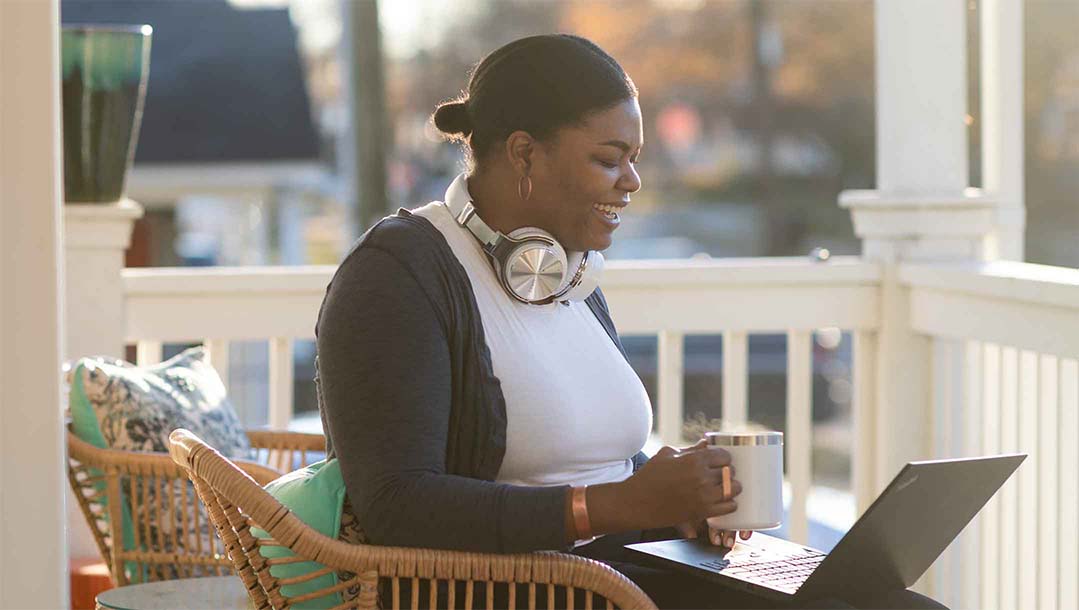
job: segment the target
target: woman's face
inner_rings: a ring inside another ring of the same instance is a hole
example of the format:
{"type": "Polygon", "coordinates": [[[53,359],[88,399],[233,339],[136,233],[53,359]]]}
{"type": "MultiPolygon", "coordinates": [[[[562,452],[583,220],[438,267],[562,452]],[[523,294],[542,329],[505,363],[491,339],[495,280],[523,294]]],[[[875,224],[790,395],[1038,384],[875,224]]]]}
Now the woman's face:
{"type": "Polygon", "coordinates": [[[534,166],[531,176],[533,184],[532,202],[543,221],[541,227],[550,232],[569,251],[605,250],[611,245],[613,232],[619,227],[621,210],[630,202],[630,194],[640,189],[641,181],[635,167],[643,144],[643,131],[640,107],[636,99],[629,99],[603,111],[592,114],[580,125],[561,128],[543,147],[542,161],[534,166]]]}

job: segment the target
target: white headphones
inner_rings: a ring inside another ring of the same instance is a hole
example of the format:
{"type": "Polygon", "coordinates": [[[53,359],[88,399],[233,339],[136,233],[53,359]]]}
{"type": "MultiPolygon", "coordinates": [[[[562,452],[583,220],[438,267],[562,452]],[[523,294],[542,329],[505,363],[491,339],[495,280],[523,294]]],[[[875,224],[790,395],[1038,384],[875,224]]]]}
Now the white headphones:
{"type": "Polygon", "coordinates": [[[459,174],[447,190],[445,202],[453,217],[479,241],[491,260],[500,283],[509,296],[525,304],[545,305],[554,302],[584,301],[598,286],[605,259],[599,251],[568,252],[548,233],[536,227],[522,227],[506,235],[490,228],[477,214],[468,191],[466,174],[459,174]]]}

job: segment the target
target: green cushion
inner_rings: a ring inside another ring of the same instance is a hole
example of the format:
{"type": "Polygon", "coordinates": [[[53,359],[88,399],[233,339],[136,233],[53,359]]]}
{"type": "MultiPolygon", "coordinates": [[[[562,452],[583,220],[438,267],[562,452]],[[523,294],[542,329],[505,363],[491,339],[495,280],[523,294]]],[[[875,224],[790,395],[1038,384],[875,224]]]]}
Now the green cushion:
{"type": "MultiPolygon", "coordinates": [[[[340,531],[342,510],[346,492],[338,460],[331,459],[321,461],[282,476],[266,485],[265,489],[307,525],[330,538],[337,539],[340,531]]],[[[282,594],[292,597],[306,594],[339,583],[337,573],[333,572],[307,582],[282,587],[282,594]]],[[[292,578],[323,569],[325,565],[312,561],[280,565],[270,567],[270,573],[277,578],[292,578]]],[[[292,605],[299,610],[330,608],[342,603],[340,592],[292,605]]],[[[293,553],[288,548],[271,546],[259,549],[265,558],[293,557],[293,553]]],[[[266,531],[252,527],[252,534],[260,538],[270,537],[266,531]]]]}

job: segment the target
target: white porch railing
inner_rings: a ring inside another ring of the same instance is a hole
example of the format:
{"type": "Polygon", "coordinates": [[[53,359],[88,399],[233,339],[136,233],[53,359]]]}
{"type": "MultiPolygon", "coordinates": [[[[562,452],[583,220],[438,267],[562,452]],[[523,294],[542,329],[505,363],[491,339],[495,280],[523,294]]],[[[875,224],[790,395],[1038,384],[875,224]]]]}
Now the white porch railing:
{"type": "Polygon", "coordinates": [[[916,331],[933,338],[934,448],[939,457],[1017,452],[1029,453],[1027,461],[983,510],[976,521],[935,565],[932,574],[941,590],[950,591],[953,604],[989,609],[1024,608],[1079,608],[1079,544],[1079,364],[1079,270],[1010,262],[980,264],[900,266],[900,281],[911,288],[911,324],[916,331]]]}
{"type": "MultiPolygon", "coordinates": [[[[1004,608],[1077,608],[1079,500],[1079,366],[1073,358],[1079,354],[1079,271],[1016,263],[975,265],[907,264],[899,266],[899,281],[909,292],[912,330],[932,340],[931,404],[910,406],[932,420],[933,450],[937,457],[1025,450],[1032,457],[929,573],[924,589],[955,607],[1004,608]]],[[[787,453],[791,495],[789,532],[794,540],[807,539],[806,501],[811,481],[811,339],[814,329],[837,326],[853,335],[854,424],[853,483],[860,511],[875,496],[874,381],[881,310],[881,268],[856,258],[839,258],[823,263],[800,259],[611,262],[605,274],[604,289],[621,334],[658,336],[657,436],[663,443],[683,444],[683,337],[688,334],[723,334],[723,417],[744,422],[747,412],[747,337],[753,333],[787,333],[787,453]]],[[[229,342],[263,340],[269,342],[270,424],[284,427],[292,417],[292,345],[295,340],[310,339],[332,267],[284,268],[125,269],[126,340],[137,344],[140,362],[159,360],[163,343],[204,341],[227,383],[229,342]]]]}
{"type": "MultiPolygon", "coordinates": [[[[687,334],[724,334],[723,416],[734,423],[746,421],[748,377],[748,334],[786,332],[788,340],[787,429],[786,450],[791,491],[790,531],[793,538],[806,541],[808,529],[806,505],[811,479],[812,331],[820,327],[834,327],[855,332],[855,376],[862,358],[872,356],[860,348],[877,324],[878,267],[850,258],[821,263],[800,259],[753,259],[611,263],[605,273],[604,290],[620,332],[626,335],[654,335],[658,337],[658,381],[657,430],[660,442],[677,446],[696,439],[683,439],[683,337],[687,334]]],[[[266,340],[269,345],[269,424],[284,428],[292,418],[292,341],[312,338],[317,311],[333,272],[333,267],[281,268],[129,269],[124,272],[127,314],[126,337],[136,345],[140,365],[160,361],[163,343],[205,342],[215,366],[228,384],[228,348],[231,341],[266,340]]],[[[855,464],[871,463],[870,447],[860,446],[863,459],[853,459],[855,464]]],[[[865,495],[873,492],[867,485],[860,486],[865,495]]],[[[856,411],[869,403],[858,399],[856,411]]]]}

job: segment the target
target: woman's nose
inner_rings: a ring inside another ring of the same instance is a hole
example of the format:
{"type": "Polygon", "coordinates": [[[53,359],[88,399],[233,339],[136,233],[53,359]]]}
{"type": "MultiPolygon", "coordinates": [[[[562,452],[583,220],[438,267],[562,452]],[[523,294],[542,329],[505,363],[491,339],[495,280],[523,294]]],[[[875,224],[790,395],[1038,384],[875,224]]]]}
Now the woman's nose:
{"type": "Polygon", "coordinates": [[[631,193],[637,192],[641,187],[641,180],[636,168],[633,164],[628,165],[628,172],[623,172],[617,185],[619,189],[631,193]]]}

